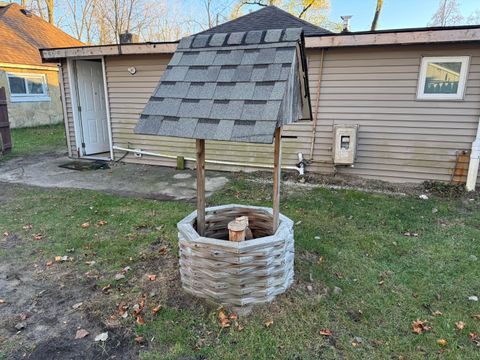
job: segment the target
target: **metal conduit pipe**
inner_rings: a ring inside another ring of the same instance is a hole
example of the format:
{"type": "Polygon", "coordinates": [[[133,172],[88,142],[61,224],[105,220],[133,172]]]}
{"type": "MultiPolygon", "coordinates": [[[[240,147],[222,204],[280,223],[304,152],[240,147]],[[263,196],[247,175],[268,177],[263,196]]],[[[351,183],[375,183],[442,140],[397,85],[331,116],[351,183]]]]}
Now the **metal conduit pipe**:
{"type": "MultiPolygon", "coordinates": [[[[244,167],[266,168],[273,169],[273,165],[265,164],[253,164],[237,162],[233,162],[217,160],[210,160],[206,159],[205,163],[224,165],[244,167]]],[[[163,154],[146,151],[142,150],[125,148],[113,145],[113,149],[116,150],[123,151],[132,153],[136,153],[144,155],[167,158],[173,159],[177,159],[177,156],[173,155],[163,154]]],[[[293,170],[298,171],[299,175],[304,175],[305,164],[303,160],[303,153],[298,153],[299,160],[300,160],[297,166],[282,166],[282,169],[289,170],[293,170]]],[[[185,160],[190,161],[196,161],[196,158],[184,157],[185,160]]]]}

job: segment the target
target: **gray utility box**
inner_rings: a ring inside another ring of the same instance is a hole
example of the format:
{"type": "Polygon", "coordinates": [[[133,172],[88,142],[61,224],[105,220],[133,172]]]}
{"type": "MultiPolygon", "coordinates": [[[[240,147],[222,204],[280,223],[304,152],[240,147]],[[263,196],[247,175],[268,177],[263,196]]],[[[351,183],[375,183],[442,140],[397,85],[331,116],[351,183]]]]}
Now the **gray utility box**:
{"type": "Polygon", "coordinates": [[[333,153],[335,165],[353,165],[355,161],[356,156],[358,133],[358,125],[334,125],[334,149],[333,153]]]}

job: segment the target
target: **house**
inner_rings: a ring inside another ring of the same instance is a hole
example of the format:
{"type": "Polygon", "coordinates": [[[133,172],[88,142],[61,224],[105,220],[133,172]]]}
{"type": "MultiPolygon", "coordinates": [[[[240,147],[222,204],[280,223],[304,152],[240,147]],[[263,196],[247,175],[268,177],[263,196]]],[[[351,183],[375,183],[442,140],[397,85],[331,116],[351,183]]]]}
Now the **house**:
{"type": "MultiPolygon", "coordinates": [[[[420,182],[425,180],[450,181],[454,179],[465,181],[472,143],[476,138],[480,113],[480,26],[406,29],[378,31],[333,33],[305,22],[277,8],[270,6],[200,33],[212,37],[202,38],[209,43],[216,34],[235,32],[241,39],[248,30],[303,28],[308,66],[307,82],[310,93],[313,119],[284,126],[283,165],[285,169],[328,174],[338,173],[397,182],[420,182]]],[[[169,166],[175,166],[177,157],[184,157],[187,167],[194,167],[195,147],[193,140],[171,137],[159,137],[134,133],[134,127],[172,58],[178,42],[165,42],[82,47],[67,49],[45,49],[41,51],[44,61],[60,61],[63,72],[62,84],[70,156],[83,158],[118,159],[128,162],[169,166]],[[86,84],[100,90],[86,89],[86,84]],[[86,96],[94,92],[95,98],[86,96]]],[[[246,170],[270,168],[272,144],[260,144],[247,147],[241,143],[210,141],[206,148],[206,162],[209,169],[246,170]]],[[[470,181],[476,180],[475,166],[471,166],[470,181]]],[[[264,66],[273,71],[273,63],[264,66]]]]}
{"type": "Polygon", "coordinates": [[[39,48],[52,47],[83,46],[83,43],[73,38],[47,22],[15,3],[0,3],[0,87],[5,87],[7,95],[7,107],[11,127],[22,127],[58,123],[63,121],[63,116],[58,77],[59,69],[56,62],[43,63],[39,52],[39,48]]]}

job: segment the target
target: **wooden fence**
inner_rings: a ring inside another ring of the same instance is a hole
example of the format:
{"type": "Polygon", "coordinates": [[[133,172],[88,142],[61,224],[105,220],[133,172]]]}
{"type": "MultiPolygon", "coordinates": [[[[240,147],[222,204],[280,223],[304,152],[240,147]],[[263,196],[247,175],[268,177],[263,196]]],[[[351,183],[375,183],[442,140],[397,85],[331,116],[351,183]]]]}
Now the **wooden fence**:
{"type": "Polygon", "coordinates": [[[10,126],[8,118],[6,95],[5,88],[1,86],[0,91],[0,153],[6,153],[11,151],[12,145],[10,130],[10,126]]]}

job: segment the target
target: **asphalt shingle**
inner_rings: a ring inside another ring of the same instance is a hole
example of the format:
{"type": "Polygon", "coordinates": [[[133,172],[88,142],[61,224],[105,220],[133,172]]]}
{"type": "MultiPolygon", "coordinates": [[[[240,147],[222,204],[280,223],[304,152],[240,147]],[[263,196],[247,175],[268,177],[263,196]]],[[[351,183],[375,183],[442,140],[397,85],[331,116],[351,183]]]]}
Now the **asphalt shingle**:
{"type": "Polygon", "coordinates": [[[304,65],[295,61],[297,49],[303,50],[300,32],[288,31],[281,30],[239,32],[227,34],[197,35],[182,40],[153,95],[148,102],[135,129],[138,133],[205,139],[271,143],[276,127],[295,121],[303,116],[304,101],[298,106],[301,87],[295,85],[293,93],[286,91],[288,84],[299,79],[299,68],[304,65]],[[290,118],[284,119],[283,112],[288,113],[290,118]]]}

